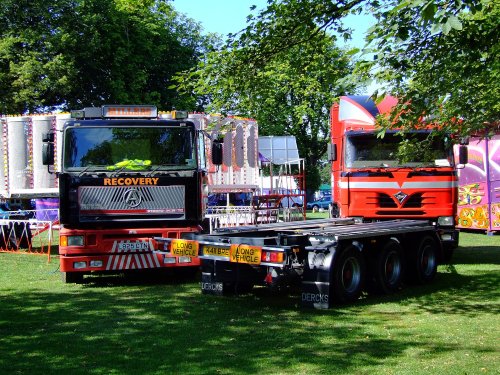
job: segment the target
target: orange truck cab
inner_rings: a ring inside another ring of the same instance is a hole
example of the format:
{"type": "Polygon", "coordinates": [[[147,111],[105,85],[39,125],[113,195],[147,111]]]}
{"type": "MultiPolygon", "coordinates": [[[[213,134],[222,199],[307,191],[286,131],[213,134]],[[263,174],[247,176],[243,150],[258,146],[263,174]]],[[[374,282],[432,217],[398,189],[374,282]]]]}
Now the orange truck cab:
{"type": "MultiPolygon", "coordinates": [[[[331,216],[336,217],[351,217],[363,222],[393,219],[423,219],[428,220],[438,227],[442,242],[444,257],[450,257],[452,250],[458,245],[458,232],[455,228],[455,221],[458,192],[458,182],[450,137],[435,137],[427,145],[424,152],[416,153],[402,162],[398,152],[401,136],[397,130],[386,131],[383,137],[377,137],[376,118],[379,114],[388,114],[397,102],[396,98],[387,95],[378,105],[368,96],[341,96],[339,102],[332,106],[330,116],[332,146],[330,156],[332,163],[332,197],[331,216]]],[[[416,143],[426,142],[428,135],[434,131],[431,126],[408,133],[407,138],[416,143]]]]}

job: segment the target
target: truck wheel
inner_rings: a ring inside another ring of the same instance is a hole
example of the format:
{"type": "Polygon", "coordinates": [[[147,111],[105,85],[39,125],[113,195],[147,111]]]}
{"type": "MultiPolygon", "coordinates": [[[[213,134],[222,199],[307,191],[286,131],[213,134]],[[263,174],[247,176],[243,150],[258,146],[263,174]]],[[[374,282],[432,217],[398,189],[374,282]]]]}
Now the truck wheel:
{"type": "Polygon", "coordinates": [[[62,281],[65,283],[74,283],[79,284],[83,282],[83,274],[78,272],[62,272],[62,281]]]}
{"type": "Polygon", "coordinates": [[[236,282],[224,283],[224,290],[226,290],[230,293],[233,293],[237,295],[247,294],[251,292],[254,286],[255,285],[251,282],[243,282],[241,281],[237,283],[236,282]]]}
{"type": "Polygon", "coordinates": [[[358,299],[363,289],[365,276],[365,262],[362,254],[355,246],[349,246],[334,260],[333,271],[333,277],[332,275],[334,301],[342,303],[352,302],[358,299]]]}
{"type": "Polygon", "coordinates": [[[389,240],[375,259],[373,274],[375,283],[375,291],[378,292],[388,294],[395,292],[400,288],[402,282],[404,271],[404,265],[401,246],[396,240],[389,240]]]}
{"type": "Polygon", "coordinates": [[[337,204],[333,204],[329,205],[329,214],[330,218],[335,218],[340,217],[340,210],[337,204]]]}
{"type": "Polygon", "coordinates": [[[420,242],[417,249],[413,253],[410,260],[412,269],[411,278],[415,283],[423,284],[431,282],[436,275],[437,271],[438,244],[434,238],[430,236],[425,236],[420,242]]]}

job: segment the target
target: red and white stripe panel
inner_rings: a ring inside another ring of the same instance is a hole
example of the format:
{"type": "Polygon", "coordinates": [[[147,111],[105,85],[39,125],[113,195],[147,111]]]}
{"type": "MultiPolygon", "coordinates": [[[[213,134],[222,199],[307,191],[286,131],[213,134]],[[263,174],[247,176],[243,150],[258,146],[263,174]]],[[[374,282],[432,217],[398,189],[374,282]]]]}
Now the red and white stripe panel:
{"type": "Polygon", "coordinates": [[[128,270],[141,269],[160,268],[161,266],[160,260],[161,254],[155,253],[153,248],[151,242],[137,241],[115,241],[112,248],[110,257],[108,259],[106,266],[106,270],[128,270]],[[147,251],[145,253],[141,251],[147,251]]]}
{"type": "Polygon", "coordinates": [[[106,270],[130,270],[141,269],[160,268],[161,266],[160,260],[158,258],[161,254],[151,253],[147,253],[143,254],[121,254],[111,255],[108,259],[106,266],[106,270]]]}

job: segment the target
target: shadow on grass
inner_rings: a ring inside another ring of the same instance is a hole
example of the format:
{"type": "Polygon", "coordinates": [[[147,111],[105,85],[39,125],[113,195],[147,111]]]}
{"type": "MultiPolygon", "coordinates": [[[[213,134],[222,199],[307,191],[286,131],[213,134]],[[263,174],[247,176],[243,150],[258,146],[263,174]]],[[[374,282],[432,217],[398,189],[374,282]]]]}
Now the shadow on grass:
{"type": "MultiPolygon", "coordinates": [[[[159,280],[109,276],[91,276],[82,285],[34,286],[30,291],[3,284],[0,308],[0,367],[4,373],[70,373],[74,374],[107,373],[135,374],[140,373],[310,373],[370,373],[370,369],[397,364],[413,348],[421,349],[427,359],[463,349],[490,352],[496,349],[486,346],[478,348],[469,343],[444,342],[436,339],[431,329],[416,336],[413,327],[400,325],[397,335],[388,335],[386,329],[401,321],[402,308],[417,321],[444,316],[452,318],[477,317],[483,314],[498,314],[498,288],[499,276],[497,270],[483,270],[475,274],[460,274],[456,265],[442,266],[434,284],[408,287],[394,295],[363,298],[354,305],[337,307],[327,311],[305,310],[299,307],[299,295],[277,297],[269,295],[264,288],[256,288],[253,293],[241,296],[219,297],[202,295],[197,281],[180,281],[166,274],[159,280]]],[[[492,249],[487,249],[480,260],[490,262],[492,249]]],[[[459,254],[459,258],[467,259],[469,254],[459,254]]]]}
{"type": "Polygon", "coordinates": [[[326,311],[298,310],[296,296],[274,298],[257,288],[256,293],[243,296],[220,298],[198,294],[198,283],[163,285],[135,285],[112,283],[112,288],[71,286],[62,292],[39,291],[4,296],[0,309],[0,363],[5,373],[44,373],[48,372],[95,373],[209,373],[256,373],[271,369],[288,369],[301,365],[318,372],[353,372],[361,367],[376,366],[391,358],[396,358],[410,348],[417,346],[434,356],[456,350],[457,344],[437,344],[424,334],[419,338],[412,337],[412,331],[408,330],[391,337],[382,333],[384,327],[398,318],[389,313],[371,316],[364,314],[362,319],[357,319],[355,315],[370,305],[393,302],[414,304],[420,314],[462,314],[497,313],[495,306],[480,303],[485,300],[494,300],[498,295],[495,289],[488,289],[499,281],[496,275],[482,275],[470,277],[447,273],[439,276],[436,284],[420,287],[409,288],[398,295],[365,299],[355,306],[346,306],[326,311]]]}
{"type": "Polygon", "coordinates": [[[139,270],[122,273],[113,274],[105,273],[96,273],[84,276],[84,280],[81,284],[85,287],[90,288],[97,288],[117,286],[131,286],[171,284],[180,284],[192,282],[200,280],[200,273],[198,268],[191,268],[180,269],[144,270],[139,270]]]}
{"type": "Polygon", "coordinates": [[[500,236],[499,238],[499,246],[475,246],[473,249],[462,247],[457,248],[453,257],[451,264],[457,265],[460,264],[489,264],[500,265],[500,236]]]}

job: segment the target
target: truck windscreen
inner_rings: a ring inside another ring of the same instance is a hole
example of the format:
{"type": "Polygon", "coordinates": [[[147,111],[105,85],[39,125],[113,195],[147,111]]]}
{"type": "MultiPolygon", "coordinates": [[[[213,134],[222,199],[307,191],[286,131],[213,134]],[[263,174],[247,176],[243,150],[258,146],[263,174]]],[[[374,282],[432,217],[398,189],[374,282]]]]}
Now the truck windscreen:
{"type": "Polygon", "coordinates": [[[424,167],[449,167],[453,165],[453,159],[449,142],[438,137],[428,137],[429,133],[425,132],[407,134],[405,139],[398,133],[386,133],[383,138],[377,138],[376,133],[354,133],[346,135],[345,162],[346,168],[375,168],[424,167]]]}
{"type": "Polygon", "coordinates": [[[80,126],[66,128],[64,145],[63,164],[64,170],[77,172],[90,169],[114,171],[119,170],[148,170],[161,168],[163,170],[196,168],[197,164],[194,130],[188,127],[163,127],[159,126],[151,127],[132,127],[104,126],[86,127],[80,126]]]}

